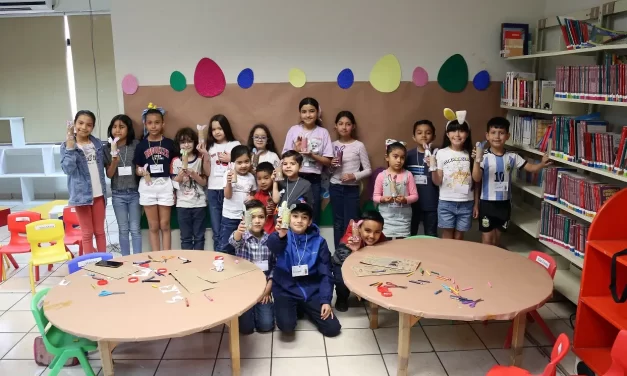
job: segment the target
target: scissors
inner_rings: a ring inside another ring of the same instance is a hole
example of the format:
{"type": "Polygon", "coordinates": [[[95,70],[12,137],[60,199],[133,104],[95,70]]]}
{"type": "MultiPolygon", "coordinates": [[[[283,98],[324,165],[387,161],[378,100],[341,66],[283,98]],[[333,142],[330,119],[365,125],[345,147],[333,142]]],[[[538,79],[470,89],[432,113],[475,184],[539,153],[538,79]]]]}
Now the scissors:
{"type": "Polygon", "coordinates": [[[383,297],[390,297],[393,295],[389,290],[389,288],[383,285],[381,285],[377,287],[377,291],[379,291],[383,297]]]}
{"type": "Polygon", "coordinates": [[[161,276],[165,276],[166,272],[167,274],[167,269],[165,268],[158,268],[155,272],[156,275],[161,276]]]}
{"type": "Polygon", "coordinates": [[[99,297],[103,297],[113,295],[121,294],[125,294],[125,292],[113,292],[106,290],[102,290],[98,295],[99,297]]]}

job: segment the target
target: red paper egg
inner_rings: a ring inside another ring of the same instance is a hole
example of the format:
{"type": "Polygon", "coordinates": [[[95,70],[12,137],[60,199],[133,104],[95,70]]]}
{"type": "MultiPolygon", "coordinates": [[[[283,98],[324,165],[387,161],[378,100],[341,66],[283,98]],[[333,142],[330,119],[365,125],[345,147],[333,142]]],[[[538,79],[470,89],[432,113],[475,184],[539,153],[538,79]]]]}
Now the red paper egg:
{"type": "Polygon", "coordinates": [[[202,58],[198,63],[194,75],[194,84],[197,92],[204,97],[215,97],[223,92],[226,86],[226,80],[223,72],[216,62],[209,58],[202,58]]]}

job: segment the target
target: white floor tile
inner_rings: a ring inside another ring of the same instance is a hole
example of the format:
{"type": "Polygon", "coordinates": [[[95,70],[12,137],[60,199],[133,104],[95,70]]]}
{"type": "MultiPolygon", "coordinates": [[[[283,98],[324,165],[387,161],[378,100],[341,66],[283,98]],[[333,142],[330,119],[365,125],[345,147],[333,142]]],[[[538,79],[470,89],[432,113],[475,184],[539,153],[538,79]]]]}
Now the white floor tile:
{"type": "Polygon", "coordinates": [[[490,352],[487,350],[475,350],[473,351],[462,351],[440,352],[437,354],[441,361],[448,375],[449,376],[485,376],[488,371],[495,365],[497,364],[490,352]]]}
{"type": "MultiPolygon", "coordinates": [[[[447,375],[440,361],[435,353],[411,353],[409,357],[408,372],[408,376],[447,376],[447,375]]],[[[383,358],[388,371],[389,375],[396,375],[398,367],[398,355],[394,354],[385,354],[383,358]]]]}
{"type": "Polygon", "coordinates": [[[160,363],[155,376],[201,376],[210,375],[216,361],[210,360],[188,359],[186,360],[162,360],[160,363]]]}
{"type": "MultiPolygon", "coordinates": [[[[572,344],[573,338],[573,331],[567,323],[563,320],[545,320],[546,324],[551,330],[556,339],[559,334],[563,333],[567,334],[572,344]]],[[[553,344],[545,335],[540,326],[536,323],[531,324],[528,322],[526,330],[533,338],[536,341],[542,346],[552,346],[553,344]]]]}
{"type": "MultiPolygon", "coordinates": [[[[501,323],[488,323],[486,326],[482,323],[476,323],[470,325],[488,349],[499,349],[504,347],[506,336],[511,324],[512,323],[507,322],[501,323]]],[[[528,347],[534,345],[525,337],[524,346],[528,347]]]]}
{"type": "Polygon", "coordinates": [[[362,305],[361,307],[349,307],[348,312],[339,312],[334,309],[334,313],[338,318],[340,322],[343,329],[354,329],[358,328],[363,329],[369,328],[369,320],[365,309],[362,305]]]}
{"type": "MultiPolygon", "coordinates": [[[[241,359],[240,366],[241,372],[241,376],[270,376],[271,359],[241,359]]],[[[232,376],[231,359],[218,359],[216,362],[213,376],[232,376]]]]}
{"type": "Polygon", "coordinates": [[[0,333],[0,359],[2,359],[14,346],[18,344],[25,335],[24,333],[0,333]]]}
{"type": "Polygon", "coordinates": [[[335,337],[330,338],[328,337],[324,339],[326,346],[327,356],[365,355],[376,354],[380,354],[380,350],[372,330],[368,329],[342,329],[340,335],[335,337]]]}
{"type": "Polygon", "coordinates": [[[0,293],[0,310],[4,311],[8,310],[24,297],[25,293],[0,293]]]}
{"type": "MultiPolygon", "coordinates": [[[[64,367],[58,375],[61,376],[83,376],[86,374],[80,364],[72,367],[64,367]]],[[[89,364],[91,365],[92,369],[97,376],[101,369],[101,364],[100,360],[89,360],[89,364]]],[[[41,376],[48,376],[51,372],[50,368],[47,368],[41,376]]],[[[117,376],[117,371],[116,374],[117,376]]]]}
{"type": "Polygon", "coordinates": [[[561,302],[547,303],[546,306],[548,308],[559,318],[564,319],[569,319],[572,314],[576,313],[577,306],[569,301],[567,302],[561,302]]]}
{"type": "Polygon", "coordinates": [[[215,359],[217,355],[222,334],[218,333],[197,333],[188,336],[171,339],[164,356],[163,359],[174,359],[178,360],[185,359],[215,359]]]}
{"type": "Polygon", "coordinates": [[[169,339],[164,340],[150,341],[143,342],[121,343],[113,350],[113,359],[147,360],[158,360],[162,358],[169,341],[169,339]]]}
{"type": "Polygon", "coordinates": [[[423,328],[432,345],[436,351],[447,351],[468,350],[485,349],[478,336],[474,332],[469,325],[445,325],[443,326],[428,326],[423,328]]]}
{"type": "MultiPolygon", "coordinates": [[[[114,370],[115,376],[153,376],[157,369],[160,360],[130,360],[126,359],[124,360],[118,359],[120,360],[114,360],[114,370]]],[[[102,369],[98,375],[101,376],[103,375],[102,369]]]]}
{"type": "Polygon", "coordinates": [[[273,340],[272,357],[291,357],[326,356],[324,340],[322,334],[317,331],[300,331],[293,334],[285,334],[278,330],[273,332],[273,340]]]}
{"type": "MultiPolygon", "coordinates": [[[[261,333],[254,332],[254,333],[247,335],[240,335],[240,358],[270,358],[272,354],[272,338],[273,332],[261,333]]],[[[223,336],[220,347],[218,358],[230,358],[230,352],[229,348],[230,344],[230,338],[227,332],[223,336]]]]}
{"type": "Polygon", "coordinates": [[[0,333],[28,333],[35,325],[35,321],[33,316],[30,311],[8,311],[0,316],[0,333]]]}
{"type": "Polygon", "coordinates": [[[329,376],[328,370],[327,359],[326,357],[309,357],[307,358],[274,358],[272,361],[272,376],[292,376],[296,374],[299,376],[329,376]]]}
{"type": "MultiPolygon", "coordinates": [[[[37,376],[42,374],[46,368],[39,366],[32,360],[0,360],[0,375],[20,375],[37,376]]],[[[118,375],[116,372],[116,376],[118,375]]]]}
{"type": "Polygon", "coordinates": [[[330,376],[344,376],[348,375],[371,376],[387,376],[387,371],[383,359],[381,355],[367,355],[363,356],[353,356],[331,357],[328,358],[330,376]]]}
{"type": "Polygon", "coordinates": [[[37,333],[29,333],[24,336],[9,352],[4,355],[3,359],[8,359],[17,360],[21,359],[26,360],[31,359],[31,361],[34,357],[33,347],[35,338],[40,335],[37,333]]]}
{"type": "MultiPolygon", "coordinates": [[[[374,331],[378,344],[383,354],[396,354],[398,350],[398,337],[399,333],[398,328],[379,328],[374,331]]],[[[411,328],[410,341],[410,352],[432,352],[433,350],[423,330],[420,326],[415,326],[411,328]]]]}

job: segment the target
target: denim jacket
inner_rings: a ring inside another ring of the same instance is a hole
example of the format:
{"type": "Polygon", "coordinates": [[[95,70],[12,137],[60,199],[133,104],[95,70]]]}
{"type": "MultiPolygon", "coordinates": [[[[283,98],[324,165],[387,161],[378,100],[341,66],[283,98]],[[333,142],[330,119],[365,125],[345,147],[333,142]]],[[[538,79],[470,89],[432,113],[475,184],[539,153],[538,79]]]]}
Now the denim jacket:
{"type": "MultiPolygon", "coordinates": [[[[61,154],[61,167],[64,173],[68,176],[67,180],[69,193],[69,205],[74,206],[93,205],[93,193],[87,160],[82,150],[76,144],[74,149],[67,149],[65,142],[61,146],[60,152],[61,154]]],[[[106,198],[106,184],[105,184],[103,144],[98,138],[90,135],[89,139],[93,144],[96,150],[96,157],[103,194],[106,198]]]]}

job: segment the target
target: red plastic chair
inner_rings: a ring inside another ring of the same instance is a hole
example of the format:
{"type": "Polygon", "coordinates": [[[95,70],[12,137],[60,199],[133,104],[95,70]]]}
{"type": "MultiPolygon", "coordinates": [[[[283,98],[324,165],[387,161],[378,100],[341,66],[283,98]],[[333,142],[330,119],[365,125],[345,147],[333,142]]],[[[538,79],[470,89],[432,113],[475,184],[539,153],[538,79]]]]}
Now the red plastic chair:
{"type": "Polygon", "coordinates": [[[619,332],[619,333],[613,345],[611,352],[612,363],[609,369],[603,376],[623,376],[627,375],[627,330],[623,330],[619,332]]]}
{"type": "Polygon", "coordinates": [[[78,218],[75,207],[68,206],[64,208],[63,213],[63,220],[65,228],[65,235],[64,242],[66,245],[78,245],[79,249],[79,256],[83,255],[82,237],[81,230],[79,223],[78,218]]]}
{"type": "MultiPolygon", "coordinates": [[[[568,336],[562,333],[559,336],[556,341],[552,351],[550,363],[546,366],[542,374],[537,376],[556,376],[557,366],[564,358],[570,350],[570,342],[568,336]]],[[[513,366],[503,366],[497,365],[492,368],[485,376],[532,376],[529,371],[513,366]]]]}
{"type": "MultiPolygon", "coordinates": [[[[0,255],[5,254],[16,269],[20,267],[11,254],[27,253],[31,251],[31,247],[26,238],[26,225],[36,221],[41,220],[41,214],[34,212],[24,211],[9,214],[7,218],[8,229],[11,235],[10,239],[8,244],[0,248],[0,255]]],[[[0,280],[3,280],[3,275],[0,275],[0,280]]],[[[37,272],[37,280],[39,280],[39,276],[37,272]]]]}
{"type": "MultiPolygon", "coordinates": [[[[548,272],[552,279],[554,279],[557,267],[555,260],[550,256],[542,252],[536,251],[531,251],[528,257],[531,261],[535,262],[547,269],[548,272]]],[[[537,323],[551,343],[555,343],[556,339],[548,326],[536,310],[534,310],[527,313],[527,320],[530,322],[537,322],[537,323]]],[[[513,331],[513,322],[508,331],[504,346],[508,350],[511,346],[513,331]]]]}

